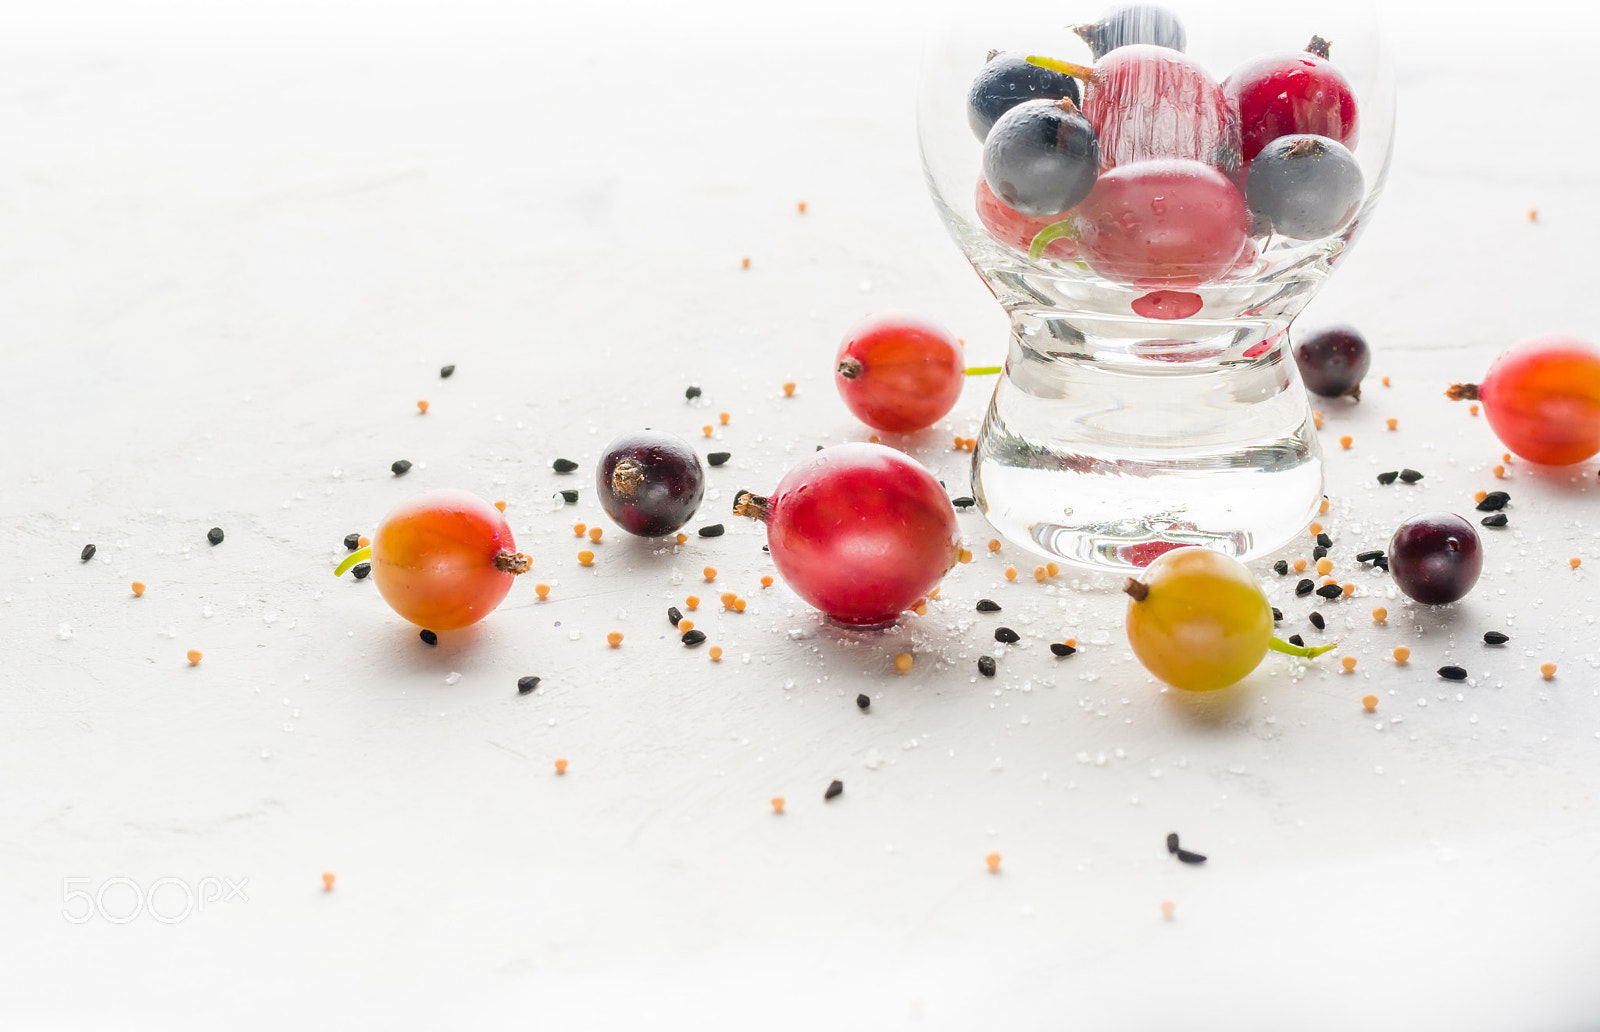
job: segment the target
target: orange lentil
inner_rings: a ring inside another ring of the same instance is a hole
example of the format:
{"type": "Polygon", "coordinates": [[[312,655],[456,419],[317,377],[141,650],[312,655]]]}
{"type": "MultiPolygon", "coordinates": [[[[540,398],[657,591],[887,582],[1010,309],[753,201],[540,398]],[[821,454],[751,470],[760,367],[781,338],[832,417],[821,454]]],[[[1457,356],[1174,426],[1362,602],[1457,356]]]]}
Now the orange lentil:
{"type": "Polygon", "coordinates": [[[963,449],[964,443],[964,439],[959,435],[954,435],[954,441],[953,448],[958,451],[963,449]]]}
{"type": "Polygon", "coordinates": [[[1343,670],[1347,673],[1353,672],[1357,664],[1356,656],[1342,656],[1341,663],[1343,670]]]}
{"type": "Polygon", "coordinates": [[[1390,417],[1386,419],[1387,429],[1393,431],[1397,429],[1398,420],[1394,417],[1390,417]]]}
{"type": "Polygon", "coordinates": [[[875,444],[880,443],[880,439],[877,434],[873,434],[868,436],[868,443],[873,443],[875,444]]]}
{"type": "Polygon", "coordinates": [[[1479,413],[1479,405],[1476,403],[1469,405],[1469,415],[1476,417],[1479,413]]]}
{"type": "Polygon", "coordinates": [[[1503,465],[1497,465],[1492,468],[1493,475],[1497,478],[1503,479],[1505,475],[1505,469],[1503,465]]]}
{"type": "Polygon", "coordinates": [[[1336,579],[1331,576],[1323,576],[1322,585],[1332,584],[1336,583],[1336,579]]]}
{"type": "Polygon", "coordinates": [[[1353,444],[1353,438],[1347,434],[1339,438],[1339,442],[1342,448],[1346,450],[1350,449],[1353,444]]]}
{"type": "Polygon", "coordinates": [[[555,770],[558,775],[564,775],[568,767],[568,760],[565,758],[559,758],[555,760],[555,770]]]}
{"type": "Polygon", "coordinates": [[[1361,699],[1362,705],[1366,712],[1370,713],[1376,710],[1379,700],[1377,696],[1373,694],[1368,694],[1361,699]]]}
{"type": "Polygon", "coordinates": [[[693,610],[697,609],[700,602],[699,596],[690,596],[686,597],[685,602],[686,608],[693,610]]]}
{"type": "Polygon", "coordinates": [[[1511,453],[1503,453],[1502,461],[1507,464],[1513,464],[1513,457],[1511,453]]]}
{"type": "Polygon", "coordinates": [[[682,618],[676,626],[677,633],[686,634],[694,628],[694,622],[686,618],[682,618]]]}
{"type": "Polygon", "coordinates": [[[794,394],[797,386],[795,382],[791,381],[786,381],[782,386],[782,390],[785,397],[792,397],[794,394]]]}
{"type": "Polygon", "coordinates": [[[1045,581],[1048,575],[1045,567],[1039,566],[1033,570],[1033,576],[1036,581],[1041,583],[1045,581]]]}
{"type": "Polygon", "coordinates": [[[1341,585],[1343,596],[1347,598],[1353,596],[1356,589],[1354,582],[1347,582],[1341,585]]]}
{"type": "Polygon", "coordinates": [[[973,561],[973,554],[969,548],[962,547],[958,549],[957,558],[959,562],[965,564],[973,561]]]}
{"type": "Polygon", "coordinates": [[[539,599],[547,599],[551,590],[550,584],[540,582],[535,585],[535,591],[539,599]]]}
{"type": "Polygon", "coordinates": [[[804,201],[800,201],[797,205],[798,213],[803,214],[807,212],[807,203],[804,201]]]}
{"type": "Polygon", "coordinates": [[[747,606],[747,600],[740,598],[735,600],[733,607],[734,611],[740,613],[744,612],[747,606]]]}
{"type": "Polygon", "coordinates": [[[603,528],[599,526],[595,526],[588,529],[588,536],[591,541],[597,543],[600,541],[603,535],[603,528]]]}
{"type": "Polygon", "coordinates": [[[361,536],[358,540],[358,548],[365,548],[370,546],[371,542],[370,538],[366,536],[361,536]]]}
{"type": "Polygon", "coordinates": [[[1162,900],[1160,907],[1164,919],[1169,921],[1172,920],[1175,910],[1175,904],[1170,900],[1162,900]]]}
{"type": "Polygon", "coordinates": [[[620,632],[615,631],[607,633],[607,643],[611,648],[615,648],[619,647],[623,640],[624,635],[620,632]]]}
{"type": "Polygon", "coordinates": [[[1541,676],[1546,680],[1552,680],[1556,674],[1557,668],[1556,664],[1547,662],[1541,665],[1540,670],[1541,676]]]}
{"type": "Polygon", "coordinates": [[[575,536],[582,537],[587,531],[587,525],[581,522],[574,524],[573,529],[575,536]]]}
{"type": "Polygon", "coordinates": [[[923,616],[927,614],[928,610],[928,604],[924,601],[919,601],[913,608],[913,612],[919,616],[923,616]]]}
{"type": "Polygon", "coordinates": [[[782,814],[784,810],[785,801],[783,797],[779,796],[774,796],[770,801],[773,810],[775,814],[782,814]]]}
{"type": "Polygon", "coordinates": [[[1569,560],[1569,568],[1575,569],[1579,567],[1582,561],[1580,557],[1571,557],[1569,560]]]}
{"type": "Polygon", "coordinates": [[[1013,566],[1007,566],[1004,571],[1005,576],[1008,581],[1015,581],[1018,575],[1017,569],[1013,566]]]}
{"type": "Polygon", "coordinates": [[[1325,514],[1328,512],[1330,505],[1330,501],[1325,495],[1321,501],[1319,508],[1319,514],[1325,514]]]}
{"type": "Polygon", "coordinates": [[[416,404],[420,414],[426,414],[429,408],[429,402],[425,400],[418,400],[416,404]]]}
{"type": "Polygon", "coordinates": [[[990,873],[998,873],[1000,868],[1001,860],[1001,855],[997,852],[992,852],[986,856],[985,861],[988,869],[990,873]]]}
{"type": "Polygon", "coordinates": [[[593,563],[594,557],[594,553],[589,550],[581,550],[578,554],[578,560],[581,566],[589,566],[593,563]]]}
{"type": "Polygon", "coordinates": [[[507,503],[505,500],[498,500],[493,503],[497,509],[502,512],[506,511],[507,503]]]}
{"type": "Polygon", "coordinates": [[[203,657],[201,650],[191,649],[186,654],[186,658],[191,666],[198,665],[203,657]]]}
{"type": "Polygon", "coordinates": [[[765,575],[760,579],[760,583],[763,588],[770,588],[774,582],[773,578],[769,575],[765,575]]]}
{"type": "Polygon", "coordinates": [[[894,665],[897,670],[902,673],[908,672],[912,668],[914,661],[913,656],[909,653],[900,653],[894,659],[894,665]]]}
{"type": "Polygon", "coordinates": [[[675,538],[677,545],[682,545],[686,543],[688,539],[687,535],[683,533],[678,533],[675,538]]]}
{"type": "Polygon", "coordinates": [[[1059,574],[1060,570],[1060,565],[1052,561],[1046,564],[1046,570],[1049,576],[1053,577],[1059,574]]]}
{"type": "Polygon", "coordinates": [[[1482,502],[1487,496],[1487,492],[1483,490],[1478,490],[1473,496],[1475,502],[1482,502]]]}
{"type": "Polygon", "coordinates": [[[1312,415],[1315,428],[1319,430],[1322,428],[1323,418],[1323,413],[1318,410],[1313,410],[1312,415]]]}
{"type": "Polygon", "coordinates": [[[727,412],[721,412],[719,415],[719,422],[723,425],[728,425],[731,418],[731,414],[727,412]]]}
{"type": "Polygon", "coordinates": [[[1537,209],[1530,209],[1527,214],[1527,218],[1531,223],[1537,221],[1538,215],[1537,209]]]}
{"type": "Polygon", "coordinates": [[[1316,561],[1316,572],[1321,575],[1326,575],[1330,573],[1333,566],[1331,559],[1324,557],[1316,561]]]}
{"type": "Polygon", "coordinates": [[[723,654],[723,649],[719,646],[712,646],[709,650],[708,654],[710,659],[714,662],[719,662],[723,654]]]}
{"type": "Polygon", "coordinates": [[[702,570],[705,581],[710,582],[715,580],[718,572],[715,567],[707,566],[702,570]]]}
{"type": "Polygon", "coordinates": [[[1380,606],[1375,608],[1372,612],[1372,617],[1375,623],[1385,623],[1388,614],[1385,607],[1380,606]]]}
{"type": "Polygon", "coordinates": [[[132,582],[131,587],[132,592],[135,597],[142,597],[146,589],[146,585],[142,582],[137,580],[132,582]]]}
{"type": "Polygon", "coordinates": [[[930,600],[938,597],[941,590],[941,588],[936,586],[928,592],[928,597],[930,600]]]}
{"type": "Polygon", "coordinates": [[[1391,385],[1389,376],[1386,375],[1381,378],[1381,384],[1386,387],[1388,387],[1391,385]]]}
{"type": "Polygon", "coordinates": [[[745,269],[749,269],[751,264],[751,260],[748,256],[741,259],[741,268],[745,269]]]}
{"type": "Polygon", "coordinates": [[[332,890],[335,882],[335,874],[331,872],[326,872],[321,875],[325,893],[332,890]]]}
{"type": "Polygon", "coordinates": [[[1069,647],[1073,648],[1077,648],[1077,640],[1074,638],[1067,638],[1064,643],[1069,647]]]}
{"type": "Polygon", "coordinates": [[[725,591],[720,594],[719,599],[724,608],[730,608],[738,597],[734,591],[725,591]]]}
{"type": "Polygon", "coordinates": [[[1323,532],[1324,528],[1322,524],[1318,522],[1313,522],[1309,525],[1308,530],[1309,534],[1314,537],[1323,532]]]}
{"type": "Polygon", "coordinates": [[[998,552],[1001,547],[1001,542],[997,539],[991,539],[987,546],[990,552],[998,552]]]}
{"type": "Polygon", "coordinates": [[[1399,664],[1404,664],[1408,661],[1410,654],[1410,649],[1404,646],[1399,646],[1394,649],[1392,654],[1395,661],[1399,664]]]}
{"type": "Polygon", "coordinates": [[[1295,572],[1304,572],[1307,566],[1307,562],[1305,558],[1301,557],[1297,557],[1292,563],[1292,567],[1295,572]]]}
{"type": "Polygon", "coordinates": [[[713,436],[714,430],[713,425],[707,424],[702,427],[703,436],[709,438],[713,436]]]}

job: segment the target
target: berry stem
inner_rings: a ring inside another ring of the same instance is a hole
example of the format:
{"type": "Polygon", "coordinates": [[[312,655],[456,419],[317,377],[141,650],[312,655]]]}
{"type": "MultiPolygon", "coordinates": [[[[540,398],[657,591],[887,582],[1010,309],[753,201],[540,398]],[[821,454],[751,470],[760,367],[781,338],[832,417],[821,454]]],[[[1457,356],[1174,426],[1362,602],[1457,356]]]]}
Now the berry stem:
{"type": "Polygon", "coordinates": [[[864,370],[861,362],[854,358],[845,358],[838,363],[837,370],[838,374],[847,379],[854,379],[860,376],[864,370]]]}
{"type": "Polygon", "coordinates": [[[523,574],[531,568],[531,558],[527,555],[519,552],[501,551],[495,556],[495,565],[498,570],[516,575],[523,574]]]}
{"type": "Polygon", "coordinates": [[[1453,384],[1445,393],[1447,398],[1454,401],[1465,400],[1479,400],[1479,384],[1453,384]]]}
{"type": "Polygon", "coordinates": [[[1072,219],[1065,219],[1044,227],[1033,239],[1029,248],[1029,258],[1036,261],[1040,259],[1047,248],[1055,241],[1063,238],[1076,239],[1078,234],[1072,219]]]}
{"type": "Polygon", "coordinates": [[[748,491],[741,491],[736,496],[732,514],[762,521],[766,520],[769,513],[769,499],[762,496],[757,496],[748,491]]]}
{"type": "Polygon", "coordinates": [[[1048,57],[1036,55],[1030,55],[1025,59],[1028,64],[1054,71],[1088,82],[1097,80],[1097,76],[1093,69],[1086,66],[1071,63],[1048,57]]]}
{"type": "Polygon", "coordinates": [[[1305,646],[1296,646],[1274,636],[1269,643],[1269,648],[1274,651],[1303,658],[1313,658],[1337,648],[1338,642],[1315,647],[1305,646]]]}
{"type": "Polygon", "coordinates": [[[1305,50],[1324,59],[1329,59],[1331,42],[1317,35],[1313,35],[1305,50]]]}
{"type": "Polygon", "coordinates": [[[1003,372],[1003,366],[995,365],[997,366],[978,366],[966,368],[965,375],[970,376],[996,375],[1003,372]]]}
{"type": "Polygon", "coordinates": [[[358,563],[368,560],[372,557],[372,550],[369,545],[349,554],[336,568],[334,572],[335,577],[341,576],[358,563]]]}
{"type": "Polygon", "coordinates": [[[1148,597],[1149,587],[1135,578],[1128,578],[1123,589],[1135,602],[1142,602],[1148,597]]]}

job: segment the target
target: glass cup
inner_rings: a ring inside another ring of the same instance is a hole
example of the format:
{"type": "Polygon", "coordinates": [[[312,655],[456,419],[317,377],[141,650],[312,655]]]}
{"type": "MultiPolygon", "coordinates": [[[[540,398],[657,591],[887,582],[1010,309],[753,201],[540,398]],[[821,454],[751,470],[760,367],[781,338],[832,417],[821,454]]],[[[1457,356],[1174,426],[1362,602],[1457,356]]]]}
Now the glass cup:
{"type": "Polygon", "coordinates": [[[1210,0],[1106,9],[1095,3],[955,0],[925,49],[919,100],[919,137],[928,189],[951,234],[1011,318],[1010,350],[974,450],[973,495],[1002,536],[1041,555],[1086,567],[1138,568],[1172,547],[1201,544],[1246,559],[1273,551],[1303,531],[1322,498],[1322,459],[1310,408],[1289,348],[1289,325],[1348,252],[1376,206],[1388,168],[1393,132],[1393,81],[1372,5],[1210,0]],[[1061,101],[1063,78],[1072,78],[1078,101],[1061,101]]]}

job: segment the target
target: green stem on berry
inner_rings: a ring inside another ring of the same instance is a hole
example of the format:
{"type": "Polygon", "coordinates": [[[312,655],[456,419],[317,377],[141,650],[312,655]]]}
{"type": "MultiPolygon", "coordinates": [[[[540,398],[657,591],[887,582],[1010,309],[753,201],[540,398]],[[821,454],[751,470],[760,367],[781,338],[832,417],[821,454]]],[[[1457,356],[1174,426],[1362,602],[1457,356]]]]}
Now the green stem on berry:
{"type": "Polygon", "coordinates": [[[372,549],[368,546],[353,552],[338,565],[334,572],[334,576],[340,577],[358,563],[368,560],[372,557],[372,549]]]}
{"type": "Polygon", "coordinates": [[[1316,657],[1337,647],[1338,642],[1314,647],[1293,645],[1274,636],[1269,643],[1269,648],[1273,651],[1308,659],[1316,657]]]}
{"type": "Polygon", "coordinates": [[[1088,82],[1097,79],[1096,73],[1089,67],[1038,55],[1031,55],[1026,58],[1027,63],[1032,65],[1061,73],[1088,82]]]}
{"type": "Polygon", "coordinates": [[[1072,219],[1065,219],[1046,226],[1033,238],[1029,248],[1029,258],[1036,261],[1040,259],[1047,248],[1056,241],[1062,239],[1076,239],[1078,235],[1072,219]]]}
{"type": "Polygon", "coordinates": [[[975,376],[996,375],[1003,372],[1003,366],[995,365],[997,366],[978,366],[966,368],[965,375],[970,376],[975,376]]]}

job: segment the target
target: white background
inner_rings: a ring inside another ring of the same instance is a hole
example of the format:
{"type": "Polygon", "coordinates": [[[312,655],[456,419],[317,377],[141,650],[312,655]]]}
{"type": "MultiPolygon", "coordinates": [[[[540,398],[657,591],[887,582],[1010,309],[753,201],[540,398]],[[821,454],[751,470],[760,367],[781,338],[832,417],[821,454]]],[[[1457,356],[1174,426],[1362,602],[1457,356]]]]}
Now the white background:
{"type": "MultiPolygon", "coordinates": [[[[1356,322],[1379,351],[1363,403],[1325,406],[1335,555],[1365,597],[1326,608],[1357,673],[1270,660],[1239,688],[1197,701],[1161,692],[1127,656],[1113,583],[1064,575],[1048,586],[984,548],[981,516],[960,517],[980,559],[954,572],[928,617],[844,642],[781,586],[764,592],[760,529],[725,517],[735,488],[766,488],[814,445],[864,437],[829,385],[831,351],[850,322],[881,307],[910,307],[946,321],[980,364],[1003,355],[1004,319],[938,224],[920,181],[912,109],[923,5],[896,1],[769,8],[746,4],[10,3],[0,43],[0,900],[0,1023],[10,1027],[471,1027],[509,1016],[543,1027],[1072,1027],[1581,1029],[1598,1026],[1600,712],[1594,639],[1595,465],[1489,476],[1501,449],[1441,388],[1479,376],[1498,349],[1537,330],[1592,335],[1597,173],[1588,113],[1595,15],[1552,3],[1491,10],[1403,4],[1391,22],[1402,114],[1390,187],[1371,230],[1304,320],[1356,322]],[[439,485],[499,498],[551,601],[522,584],[491,619],[428,650],[365,583],[332,580],[341,540],[414,491],[439,485]],[[610,529],[592,571],[576,567],[572,521],[601,522],[586,475],[609,437],[645,424],[733,452],[696,524],[727,520],[728,535],[663,555],[610,529]],[[1472,490],[1502,486],[1515,496],[1473,596],[1452,610],[1419,614],[1349,559],[1421,508],[1469,509],[1472,490]],[[63,888],[247,878],[246,894],[174,922],[65,919],[63,888]],[[663,610],[693,590],[722,664],[676,645],[663,610]],[[989,682],[972,669],[999,621],[1025,634],[989,682]],[[751,609],[722,615],[698,572],[709,561],[751,609]],[[1162,847],[1172,829],[1212,860],[1183,868],[1162,847]],[[1419,486],[1378,488],[1372,474],[1406,465],[1428,474],[1419,486]],[[1069,634],[1084,648],[1060,662],[1044,646],[1069,634]],[[1473,671],[1465,686],[1431,676],[1448,661],[1473,671]],[[719,410],[733,417],[711,443],[697,435],[719,410]],[[972,612],[980,596],[1001,600],[1003,621],[972,612]],[[1491,627],[1514,635],[1501,651],[1477,643],[1491,627]],[[549,471],[557,455],[585,463],[573,478],[549,471]],[[515,695],[522,674],[544,677],[539,695],[515,695]],[[1384,660],[1397,643],[1414,651],[1409,669],[1384,660]]],[[[946,424],[903,445],[956,488],[965,474],[949,435],[974,433],[987,397],[976,382],[946,424]]],[[[1263,564],[1258,572],[1299,631],[1307,611],[1263,564]]]]}

